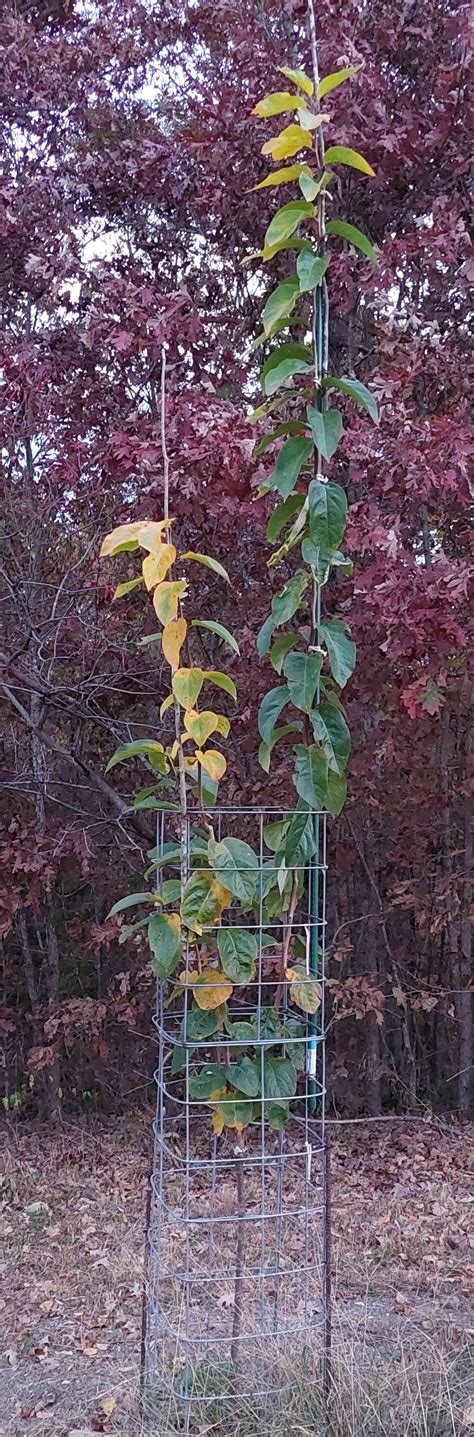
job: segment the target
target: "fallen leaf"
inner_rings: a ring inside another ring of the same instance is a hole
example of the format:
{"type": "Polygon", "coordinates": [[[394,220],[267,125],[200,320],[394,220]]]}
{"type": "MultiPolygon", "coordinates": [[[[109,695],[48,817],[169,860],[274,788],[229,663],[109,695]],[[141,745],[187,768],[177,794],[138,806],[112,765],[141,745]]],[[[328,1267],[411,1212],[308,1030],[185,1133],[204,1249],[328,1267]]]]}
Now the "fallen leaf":
{"type": "Polygon", "coordinates": [[[100,1400],[99,1405],[100,1409],[105,1415],[110,1416],[114,1412],[117,1405],[117,1399],[112,1396],[107,1396],[100,1400]]]}

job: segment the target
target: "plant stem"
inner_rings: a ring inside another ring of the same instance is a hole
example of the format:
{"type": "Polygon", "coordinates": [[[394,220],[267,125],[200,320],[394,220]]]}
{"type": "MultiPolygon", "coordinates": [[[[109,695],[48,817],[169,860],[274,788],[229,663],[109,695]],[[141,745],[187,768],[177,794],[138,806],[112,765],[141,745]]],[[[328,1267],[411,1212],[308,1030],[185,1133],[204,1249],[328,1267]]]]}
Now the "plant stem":
{"type": "MultiPolygon", "coordinates": [[[[186,776],[181,738],[180,709],[178,701],[174,699],[174,708],[175,734],[177,746],[179,787],[180,825],[180,874],[182,888],[185,884],[188,876],[187,810],[186,776]]],[[[169,478],[170,468],[166,440],[166,349],[164,343],[162,347],[161,380],[161,445],[163,464],[163,510],[164,518],[167,522],[166,535],[166,542],[171,543],[171,533],[169,521],[169,478]]]]}

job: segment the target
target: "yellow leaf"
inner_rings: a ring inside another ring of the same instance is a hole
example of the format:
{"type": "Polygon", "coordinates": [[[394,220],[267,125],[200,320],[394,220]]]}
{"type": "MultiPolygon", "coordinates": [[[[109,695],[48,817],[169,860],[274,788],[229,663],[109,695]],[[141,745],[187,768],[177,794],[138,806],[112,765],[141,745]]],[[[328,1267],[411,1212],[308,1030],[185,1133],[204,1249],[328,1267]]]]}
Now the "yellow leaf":
{"type": "Polygon", "coordinates": [[[142,520],[119,526],[109,533],[103,541],[100,552],[100,558],[112,555],[128,545],[135,547],[140,546],[151,552],[161,543],[161,536],[169,521],[146,521],[142,520]]]}
{"type": "Polygon", "coordinates": [[[310,132],[294,122],[288,126],[277,135],[263,145],[261,151],[262,155],[269,155],[275,160],[283,159],[293,155],[303,148],[312,148],[312,137],[310,132]]]}
{"type": "Polygon", "coordinates": [[[313,1014],[321,1007],[322,995],[322,985],[313,974],[307,974],[305,968],[301,965],[297,965],[293,968],[287,968],[285,975],[287,980],[290,984],[290,1000],[304,1012],[313,1014]]]}
{"type": "Polygon", "coordinates": [[[171,620],[165,627],[163,631],[162,642],[162,649],[165,657],[170,665],[173,672],[177,670],[179,663],[179,658],[181,650],[186,638],[187,630],[187,624],[185,619],[181,618],[171,620]]]}
{"type": "Polygon", "coordinates": [[[165,714],[173,704],[174,700],[174,695],[171,693],[165,698],[160,707],[160,718],[163,718],[165,714]]]}
{"type": "Polygon", "coordinates": [[[228,737],[230,730],[231,725],[229,720],[226,716],[222,715],[218,715],[218,722],[216,731],[225,739],[228,737]]]}
{"type": "Polygon", "coordinates": [[[100,1410],[107,1416],[111,1416],[115,1410],[117,1405],[117,1399],[113,1396],[106,1396],[100,1400],[100,1410]]]}
{"type": "Polygon", "coordinates": [[[142,568],[143,578],[148,591],[150,591],[164,579],[169,569],[172,565],[176,557],[176,550],[174,545],[170,544],[161,544],[143,561],[142,568]]]}
{"type": "Polygon", "coordinates": [[[161,582],[156,588],[153,599],[154,608],[158,618],[165,625],[173,619],[178,618],[179,601],[184,595],[187,589],[187,580],[183,580],[161,582]]]}
{"type": "MultiPolygon", "coordinates": [[[[254,191],[269,187],[274,187],[297,180],[303,172],[307,172],[308,176],[311,177],[311,172],[308,166],[303,163],[298,163],[284,167],[269,174],[260,182],[251,188],[254,191]]],[[[258,258],[261,252],[259,252],[247,258],[258,258]]]]}
{"type": "Polygon", "coordinates": [[[178,982],[184,986],[189,986],[195,981],[196,975],[195,971],[184,969],[178,978],[178,982]]]}
{"type": "Polygon", "coordinates": [[[305,102],[299,97],[289,92],[277,91],[265,95],[256,105],[251,112],[259,118],[264,118],[271,117],[286,111],[299,109],[305,102]]]}
{"type": "Polygon", "coordinates": [[[188,710],[193,707],[200,693],[205,677],[204,671],[199,667],[182,668],[177,670],[172,679],[173,692],[181,706],[186,710],[188,710]]]}
{"type": "Polygon", "coordinates": [[[220,716],[211,711],[206,711],[198,712],[194,709],[190,709],[184,713],[184,725],[187,732],[194,740],[199,745],[204,744],[213,732],[219,731],[220,716]]]}
{"type": "Polygon", "coordinates": [[[212,968],[208,968],[203,970],[197,979],[193,988],[193,995],[199,1008],[206,1011],[218,1008],[221,1004],[226,1003],[232,994],[233,988],[225,975],[212,968]]]}
{"type": "Polygon", "coordinates": [[[212,1126],[217,1136],[220,1136],[222,1133],[225,1125],[225,1121],[222,1112],[214,1111],[212,1119],[212,1126]]]}
{"type": "Polygon", "coordinates": [[[297,70],[286,67],[279,67],[280,72],[306,94],[312,96],[314,92],[314,86],[313,82],[307,74],[301,70],[297,70]]]}
{"type": "Polygon", "coordinates": [[[304,107],[299,111],[298,120],[301,125],[308,130],[315,130],[322,124],[327,122],[330,118],[329,114],[319,113],[317,114],[304,107]]]}
{"type": "Polygon", "coordinates": [[[213,781],[217,782],[222,778],[227,766],[225,757],[218,750],[210,749],[204,752],[200,749],[196,749],[195,757],[201,764],[213,781]]]}

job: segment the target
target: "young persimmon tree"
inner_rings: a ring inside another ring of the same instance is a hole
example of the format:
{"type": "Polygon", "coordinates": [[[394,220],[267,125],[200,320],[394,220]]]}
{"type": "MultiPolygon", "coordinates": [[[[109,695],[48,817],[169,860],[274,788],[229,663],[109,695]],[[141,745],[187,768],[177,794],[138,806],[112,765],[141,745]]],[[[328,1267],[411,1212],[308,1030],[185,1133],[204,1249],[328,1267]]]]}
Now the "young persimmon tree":
{"type": "Polygon", "coordinates": [[[277,210],[268,227],[257,260],[265,264],[284,251],[295,255],[294,265],[266,299],[259,341],[268,351],[259,375],[264,396],[251,418],[278,421],[257,441],[257,455],[283,440],[262,492],[275,494],[277,502],[268,524],[268,540],[277,545],[268,562],[272,568],[298,553],[298,565],[271,601],[270,613],[258,636],[258,655],[268,658],[280,682],[266,693],[259,710],[260,762],[268,773],[275,744],[295,735],[293,781],[297,797],[294,814],[264,829],[266,856],[263,861],[246,840],[213,831],[212,806],[226,769],[225,746],[231,719],[208,704],[217,689],[236,701],[235,683],[225,668],[207,671],[193,661],[193,628],[208,627],[231,649],[239,651],[235,638],[218,622],[189,617],[189,570],[205,564],[226,580],[226,570],[211,556],[189,551],[180,554],[168,504],[169,480],[165,430],[165,354],[162,372],[162,436],[165,512],[160,519],[121,525],[104,539],[102,556],[142,551],[140,573],[118,586],[117,597],[139,586],[149,597],[161,628],[154,636],[169,667],[170,687],[160,712],[174,717],[170,740],[142,739],[118,749],[108,767],[140,755],[153,771],[153,781],[137,796],[136,805],[165,806],[175,813],[176,839],[150,854],[157,889],[125,896],[114,905],[113,915],[136,905],[145,912],[125,933],[146,925],[155,972],[160,980],[174,980],[170,1001],[189,996],[170,1067],[175,1074],[186,1065],[190,1050],[221,1039],[224,1054],[229,1037],[237,1044],[237,1061],[201,1062],[188,1081],[190,1097],[210,1105],[214,1131],[241,1130],[263,1118],[276,1130],[285,1127],[302,1069],[314,1077],[314,1017],[321,1003],[317,942],[318,894],[314,892],[316,942],[309,953],[296,924],[306,866],[318,852],[318,811],[338,816],[345,801],[350,736],[340,694],[355,668],[355,646],[342,620],[323,617],[322,596],[331,574],[351,570],[342,549],[348,507],[344,491],[328,471],[343,432],[343,415],[333,401],[339,394],[357,403],[377,422],[377,406],[371,392],[357,379],[328,373],[330,241],[348,243],[375,261],[372,242],[349,222],[326,218],[336,166],[347,165],[367,177],[374,171],[359,152],[340,145],[326,147],[323,135],[331,116],[321,106],[359,67],[348,67],[319,80],[314,35],[312,37],[314,81],[304,71],[282,68],[289,89],[269,93],[254,107],[257,119],[291,115],[290,122],[261,148],[276,166],[255,188],[295,186],[296,196],[277,210]],[[276,947],[271,930],[276,917],[282,930],[272,1004],[252,1014],[252,988],[262,952],[276,947]],[[229,1002],[247,993],[246,1017],[241,1020],[229,1002]],[[259,1058],[257,1043],[263,1034],[271,1042],[259,1058]],[[280,1001],[287,984],[288,1006],[280,1001]]]}

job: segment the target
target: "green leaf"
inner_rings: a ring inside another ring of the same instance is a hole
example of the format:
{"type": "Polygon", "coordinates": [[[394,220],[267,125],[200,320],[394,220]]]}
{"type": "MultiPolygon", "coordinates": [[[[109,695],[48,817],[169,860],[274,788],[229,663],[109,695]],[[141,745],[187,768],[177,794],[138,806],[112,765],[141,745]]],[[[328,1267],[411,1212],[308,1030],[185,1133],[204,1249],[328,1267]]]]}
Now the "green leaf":
{"type": "Polygon", "coordinates": [[[236,985],[250,982],[255,974],[258,947],[254,934],[245,928],[232,927],[221,927],[217,934],[217,946],[223,971],[230,980],[236,985]]]}
{"type": "Polygon", "coordinates": [[[264,392],[269,396],[273,394],[284,384],[296,375],[303,374],[311,372],[312,367],[310,363],[297,358],[291,359],[284,359],[279,365],[274,367],[265,379],[264,388],[264,392]]]}
{"type": "Polygon", "coordinates": [[[132,592],[138,587],[142,587],[144,582],[142,576],[139,576],[130,580],[120,583],[116,588],[113,596],[113,600],[116,600],[132,592]]]}
{"type": "Polygon", "coordinates": [[[163,882],[159,896],[162,903],[166,905],[170,903],[179,903],[181,896],[181,883],[179,879],[168,879],[163,882]]]}
{"type": "Polygon", "coordinates": [[[189,1092],[192,1099],[199,1101],[209,1101],[215,1095],[221,1094],[226,1085],[225,1069],[217,1064],[208,1064],[202,1068],[200,1072],[190,1077],[189,1082],[189,1092]]]}
{"type": "Polygon", "coordinates": [[[344,715],[329,704],[322,702],[310,715],[315,739],[322,743],[328,762],[329,769],[339,774],[343,773],[348,761],[350,750],[350,733],[344,715]]]}
{"type": "Polygon", "coordinates": [[[312,96],[314,92],[314,86],[313,82],[305,72],[299,69],[294,69],[280,66],[279,69],[282,74],[306,94],[312,96]]]}
{"type": "Polygon", "coordinates": [[[288,1018],[285,1023],[284,1030],[285,1037],[287,1036],[292,1040],[285,1044],[287,1056],[290,1058],[297,1070],[304,1071],[306,1064],[306,1056],[307,1034],[306,1028],[302,1022],[295,1018],[288,1018]]]}
{"type": "Polygon", "coordinates": [[[266,535],[267,541],[274,544],[281,530],[294,515],[299,512],[304,502],[304,496],[300,494],[295,494],[288,497],[283,503],[278,505],[270,517],[267,526],[266,535]]]}
{"type": "Polygon", "coordinates": [[[289,1108],[287,1103],[282,1102],[280,1103],[265,1103],[265,1117],[271,1129],[275,1131],[284,1131],[289,1117],[289,1108]]]}
{"type": "Polygon", "coordinates": [[[304,807],[295,812],[289,825],[284,848],[284,858],[286,866],[303,866],[314,853],[317,845],[313,817],[304,807]]]}
{"type": "Polygon", "coordinates": [[[179,704],[186,709],[193,708],[201,690],[204,680],[204,671],[198,667],[194,667],[188,668],[184,667],[177,670],[174,674],[172,680],[172,686],[173,692],[179,704]]]}
{"type": "Polygon", "coordinates": [[[264,825],[264,837],[265,845],[273,852],[277,852],[283,843],[289,826],[289,820],[281,820],[264,825]]]}
{"type": "Polygon", "coordinates": [[[360,251],[375,264],[378,262],[377,253],[374,246],[367,236],[360,230],[351,224],[341,220],[329,220],[326,225],[327,233],[330,235],[338,236],[347,240],[352,246],[360,251]]]}
{"type": "Polygon", "coordinates": [[[266,1057],[264,1064],[264,1097],[272,1099],[289,1098],[295,1095],[297,1083],[297,1074],[294,1065],[289,1058],[277,1057],[271,1054],[266,1057]]]}
{"type": "Polygon", "coordinates": [[[379,424],[379,412],[375,398],[368,388],[361,382],[346,376],[339,377],[329,376],[322,381],[323,387],[329,389],[335,389],[353,399],[356,404],[367,412],[375,424],[379,424]]]}
{"type": "Polygon", "coordinates": [[[290,435],[303,435],[305,432],[305,425],[300,421],[296,420],[283,422],[276,426],[274,430],[265,434],[255,447],[253,452],[255,457],[260,457],[278,438],[290,435]]]}
{"type": "Polygon", "coordinates": [[[182,1037],[184,1041],[200,1042],[209,1038],[215,1034],[219,1026],[216,1010],[210,1011],[201,1010],[196,1006],[187,1013],[182,1026],[182,1037]]]}
{"type": "Polygon", "coordinates": [[[332,676],[338,685],[343,688],[354,671],[356,656],[356,646],[353,640],[346,635],[344,622],[337,620],[326,620],[321,624],[320,633],[320,638],[327,648],[332,676]]]}
{"type": "Polygon", "coordinates": [[[290,238],[303,220],[308,217],[314,218],[314,206],[309,202],[303,199],[293,201],[281,207],[272,218],[265,235],[264,244],[264,249],[271,248],[274,244],[279,244],[290,238]]]}
{"type": "Polygon", "coordinates": [[[181,942],[180,919],[178,914],[166,915],[157,912],[150,918],[148,926],[148,939],[153,957],[153,968],[158,977],[162,979],[170,977],[175,971],[181,954],[181,942]]]}
{"type": "Polygon", "coordinates": [[[310,363],[312,359],[312,350],[309,346],[297,341],[288,340],[280,345],[271,352],[261,369],[259,376],[260,382],[263,386],[271,371],[282,364],[286,360],[296,359],[310,363]]]}
{"type": "Polygon", "coordinates": [[[268,118],[291,110],[295,110],[304,106],[304,102],[300,97],[288,92],[272,92],[265,95],[253,108],[252,113],[259,118],[268,118]]]}
{"type": "Polygon", "coordinates": [[[278,595],[273,597],[270,615],[257,635],[257,652],[261,658],[268,652],[272,635],[275,629],[291,619],[300,606],[305,591],[309,582],[308,574],[300,570],[291,578],[278,595]]]}
{"type": "Polygon", "coordinates": [[[274,748],[280,741],[290,733],[301,732],[302,728],[302,724],[298,722],[293,722],[274,729],[270,741],[266,744],[263,740],[259,747],[258,754],[258,758],[260,765],[265,772],[269,774],[270,768],[270,759],[274,748]]]}
{"type": "Polygon", "coordinates": [[[188,1050],[179,1045],[174,1045],[170,1067],[170,1071],[173,1076],[175,1075],[186,1067],[188,1050]]]}
{"type": "Polygon", "coordinates": [[[320,256],[311,251],[303,251],[298,255],[296,266],[300,293],[303,293],[314,290],[321,283],[329,264],[329,256],[320,256]]]}
{"type": "Polygon", "coordinates": [[[326,460],[330,460],[338,446],[343,430],[343,421],[342,416],[338,410],[334,409],[320,411],[308,404],[307,409],[307,415],[317,449],[326,460]]]}
{"type": "Polygon", "coordinates": [[[301,469],[311,455],[313,448],[313,440],[303,437],[290,437],[284,443],[277,456],[275,466],[267,482],[269,487],[274,487],[285,501],[290,496],[298,479],[301,469]]]}
{"type": "Polygon", "coordinates": [[[237,641],[225,626],[218,622],[213,620],[201,620],[195,619],[191,621],[191,627],[197,627],[207,630],[221,638],[237,655],[240,655],[240,650],[237,641]]]}
{"type": "Polygon", "coordinates": [[[187,880],[183,892],[181,906],[181,916],[184,924],[199,935],[205,926],[213,925],[220,919],[222,911],[229,899],[229,892],[207,871],[198,870],[187,880]]]}
{"type": "Polygon", "coordinates": [[[107,915],[106,921],[111,918],[132,907],[143,903],[152,904],[156,903],[157,894],[152,894],[148,891],[146,892],[138,892],[127,895],[116,902],[107,915]]]}
{"type": "Polygon", "coordinates": [[[310,485],[308,493],[309,515],[309,537],[312,542],[326,549],[336,548],[342,540],[345,528],[347,509],[347,500],[344,490],[340,485],[313,480],[310,485]]]}
{"type": "Polygon", "coordinates": [[[322,178],[315,180],[312,173],[307,166],[303,166],[300,174],[298,178],[299,187],[305,199],[309,201],[314,201],[322,187],[322,178]]]}
{"type": "Polygon", "coordinates": [[[345,146],[336,145],[331,147],[325,152],[324,163],[328,165],[341,163],[349,166],[363,173],[373,177],[375,172],[367,161],[360,153],[345,146]]]}
{"type": "Polygon", "coordinates": [[[118,748],[108,763],[105,772],[110,772],[115,766],[136,756],[146,757],[155,771],[164,774],[168,771],[168,762],[162,744],[150,739],[143,739],[130,742],[118,748]]]}
{"type": "Polygon", "coordinates": [[[363,66],[359,64],[342,68],[339,71],[333,72],[322,78],[318,85],[318,97],[320,101],[329,93],[340,86],[346,80],[350,78],[358,72],[363,66]]]}
{"type": "Polygon", "coordinates": [[[345,776],[331,771],[328,775],[327,794],[326,792],[325,806],[330,814],[335,818],[339,815],[345,803],[347,792],[347,782],[345,776]]]}
{"type": "Polygon", "coordinates": [[[284,685],[271,690],[264,695],[259,708],[258,717],[258,729],[263,742],[268,745],[270,743],[273,731],[278,718],[283,708],[289,700],[288,686],[284,685]]]}
{"type": "Polygon", "coordinates": [[[228,583],[230,583],[229,575],[223,565],[213,557],[194,551],[188,551],[179,556],[183,560],[193,560],[198,562],[211,570],[228,583]]]}
{"type": "Polygon", "coordinates": [[[280,321],[290,315],[294,307],[299,294],[299,285],[297,277],[291,277],[281,282],[272,292],[268,298],[263,311],[262,319],[265,336],[269,337],[280,321]]]}
{"type": "Polygon", "coordinates": [[[252,902],[255,895],[258,870],[258,858],[248,843],[233,837],[227,837],[217,842],[210,838],[208,847],[209,859],[215,874],[220,883],[235,897],[246,903],[252,902]]]}
{"type": "Polygon", "coordinates": [[[203,676],[204,680],[211,682],[216,686],[230,695],[235,701],[237,698],[237,691],[235,683],[227,674],[220,671],[204,671],[203,676]]]}
{"type": "Polygon", "coordinates": [[[293,779],[294,785],[299,795],[313,810],[324,810],[327,788],[328,767],[326,755],[320,747],[315,745],[297,745],[294,750],[296,758],[295,771],[293,779]]]}
{"type": "Polygon", "coordinates": [[[240,1102],[229,1099],[225,1099],[216,1104],[215,1112],[226,1127],[236,1127],[238,1131],[245,1128],[252,1121],[253,1115],[253,1106],[251,1102],[244,1100],[240,1102]]]}
{"type": "Polygon", "coordinates": [[[281,675],[285,658],[289,652],[293,649],[300,640],[300,636],[295,633],[285,633],[277,636],[270,650],[269,656],[272,666],[277,673],[281,675]]]}
{"type": "Polygon", "coordinates": [[[225,1070],[226,1077],[233,1087],[247,1096],[252,1098],[257,1096],[260,1091],[260,1080],[259,1067],[256,1061],[247,1056],[242,1056],[237,1063],[230,1066],[225,1070]]]}
{"type": "Polygon", "coordinates": [[[322,654],[316,653],[301,653],[289,653],[284,663],[284,671],[291,701],[296,707],[306,713],[310,712],[313,702],[315,693],[319,683],[323,660],[322,654]]]}

